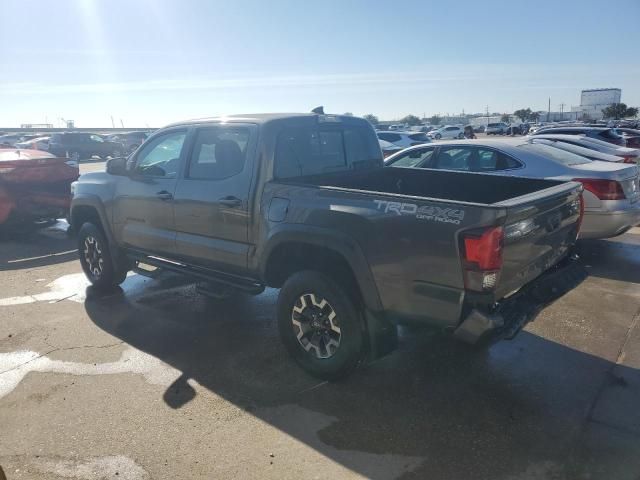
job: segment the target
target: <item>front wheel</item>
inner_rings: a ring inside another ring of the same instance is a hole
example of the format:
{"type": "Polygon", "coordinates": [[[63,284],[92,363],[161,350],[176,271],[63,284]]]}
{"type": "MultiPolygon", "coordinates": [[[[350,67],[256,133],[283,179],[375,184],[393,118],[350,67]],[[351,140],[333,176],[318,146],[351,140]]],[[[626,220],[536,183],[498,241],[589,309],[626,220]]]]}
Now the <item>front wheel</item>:
{"type": "Polygon", "coordinates": [[[458,139],[464,139],[465,137],[464,133],[460,133],[458,136],[458,139]]]}
{"type": "Polygon", "coordinates": [[[305,371],[314,376],[326,380],[336,380],[346,377],[355,369],[362,357],[363,343],[362,321],[352,299],[337,283],[322,273],[309,270],[295,273],[283,285],[278,298],[277,313],[279,332],[285,346],[294,359],[305,371]]]}
{"type": "Polygon", "coordinates": [[[125,280],[127,273],[127,268],[117,268],[105,236],[101,229],[97,226],[91,223],[84,223],[78,233],[78,248],[81,266],[86,276],[93,286],[100,290],[109,290],[119,285],[125,280]]]}
{"type": "Polygon", "coordinates": [[[437,135],[436,133],[434,137],[436,137],[434,138],[438,140],[442,138],[442,135],[438,133],[437,135]]]}

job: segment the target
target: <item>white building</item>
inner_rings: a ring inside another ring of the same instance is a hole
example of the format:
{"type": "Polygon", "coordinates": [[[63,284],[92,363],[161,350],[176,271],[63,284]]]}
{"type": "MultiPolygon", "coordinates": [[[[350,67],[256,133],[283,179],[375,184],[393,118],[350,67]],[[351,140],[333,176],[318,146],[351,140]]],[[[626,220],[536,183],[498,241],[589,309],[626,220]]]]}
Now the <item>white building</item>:
{"type": "Polygon", "coordinates": [[[580,106],[572,106],[571,111],[577,113],[579,117],[584,118],[586,117],[593,120],[598,120],[603,118],[602,110],[614,103],[620,103],[621,99],[621,89],[617,88],[603,88],[601,89],[594,89],[582,90],[581,95],[581,101],[580,106]]]}

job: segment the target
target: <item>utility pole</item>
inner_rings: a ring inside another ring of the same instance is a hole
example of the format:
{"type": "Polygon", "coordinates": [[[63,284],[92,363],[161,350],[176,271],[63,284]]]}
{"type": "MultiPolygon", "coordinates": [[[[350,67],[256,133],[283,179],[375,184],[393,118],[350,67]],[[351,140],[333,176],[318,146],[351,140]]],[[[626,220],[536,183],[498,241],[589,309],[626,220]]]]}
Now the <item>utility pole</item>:
{"type": "Polygon", "coordinates": [[[551,121],[550,120],[550,104],[551,100],[549,96],[548,103],[548,109],[547,122],[551,121]]]}
{"type": "Polygon", "coordinates": [[[123,120],[121,119],[120,118],[121,127],[124,128],[123,120]]]}
{"type": "Polygon", "coordinates": [[[110,116],[112,125],[112,128],[115,128],[115,125],[113,116],[110,116]]]}
{"type": "Polygon", "coordinates": [[[489,111],[488,104],[486,107],[486,111],[487,125],[488,127],[489,121],[489,111]]]}
{"type": "Polygon", "coordinates": [[[561,116],[561,122],[563,119],[563,112],[565,104],[566,103],[560,103],[559,105],[561,116]]]}

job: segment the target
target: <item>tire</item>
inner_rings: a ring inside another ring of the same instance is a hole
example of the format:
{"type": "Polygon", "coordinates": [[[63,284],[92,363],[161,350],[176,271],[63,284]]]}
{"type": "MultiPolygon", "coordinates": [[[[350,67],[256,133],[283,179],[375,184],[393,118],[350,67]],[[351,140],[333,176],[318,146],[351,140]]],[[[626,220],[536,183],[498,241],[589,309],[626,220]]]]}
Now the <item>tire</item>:
{"type": "Polygon", "coordinates": [[[465,137],[464,133],[460,133],[458,136],[458,139],[464,139],[465,137]]]}
{"type": "Polygon", "coordinates": [[[440,140],[442,137],[442,135],[438,133],[439,134],[435,134],[434,138],[438,140],[440,140]]]}
{"type": "Polygon", "coordinates": [[[116,267],[108,242],[101,228],[92,223],[84,223],[81,227],[78,233],[78,251],[82,268],[87,278],[96,289],[107,291],[111,290],[122,283],[125,279],[127,274],[128,269],[121,267],[116,267]]]}
{"type": "Polygon", "coordinates": [[[286,280],[279,294],[277,305],[277,315],[280,337],[286,348],[298,365],[308,373],[320,379],[334,381],[345,378],[356,368],[362,357],[364,343],[361,317],[358,312],[352,299],[338,284],[327,276],[317,271],[305,270],[294,274],[286,280]]]}
{"type": "Polygon", "coordinates": [[[75,162],[79,162],[81,157],[80,153],[77,151],[68,151],[66,155],[68,159],[75,161],[75,162]]]}

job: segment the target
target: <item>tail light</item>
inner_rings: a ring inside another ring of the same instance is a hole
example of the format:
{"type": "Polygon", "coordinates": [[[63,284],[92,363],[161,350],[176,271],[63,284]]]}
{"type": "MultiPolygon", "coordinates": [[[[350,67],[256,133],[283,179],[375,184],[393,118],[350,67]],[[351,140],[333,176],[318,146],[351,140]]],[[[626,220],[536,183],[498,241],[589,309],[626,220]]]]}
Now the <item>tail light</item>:
{"type": "Polygon", "coordinates": [[[501,226],[480,231],[471,231],[462,233],[461,245],[464,273],[465,288],[480,292],[493,290],[497,285],[503,262],[502,254],[504,239],[504,232],[501,226]]]}
{"type": "Polygon", "coordinates": [[[620,156],[623,158],[623,163],[634,164],[638,163],[637,162],[637,160],[635,156],[624,155],[620,156]]]}
{"type": "Polygon", "coordinates": [[[599,200],[618,200],[625,199],[626,197],[621,184],[615,180],[597,179],[581,179],[579,178],[574,180],[582,183],[585,189],[594,194],[599,200]]]}

